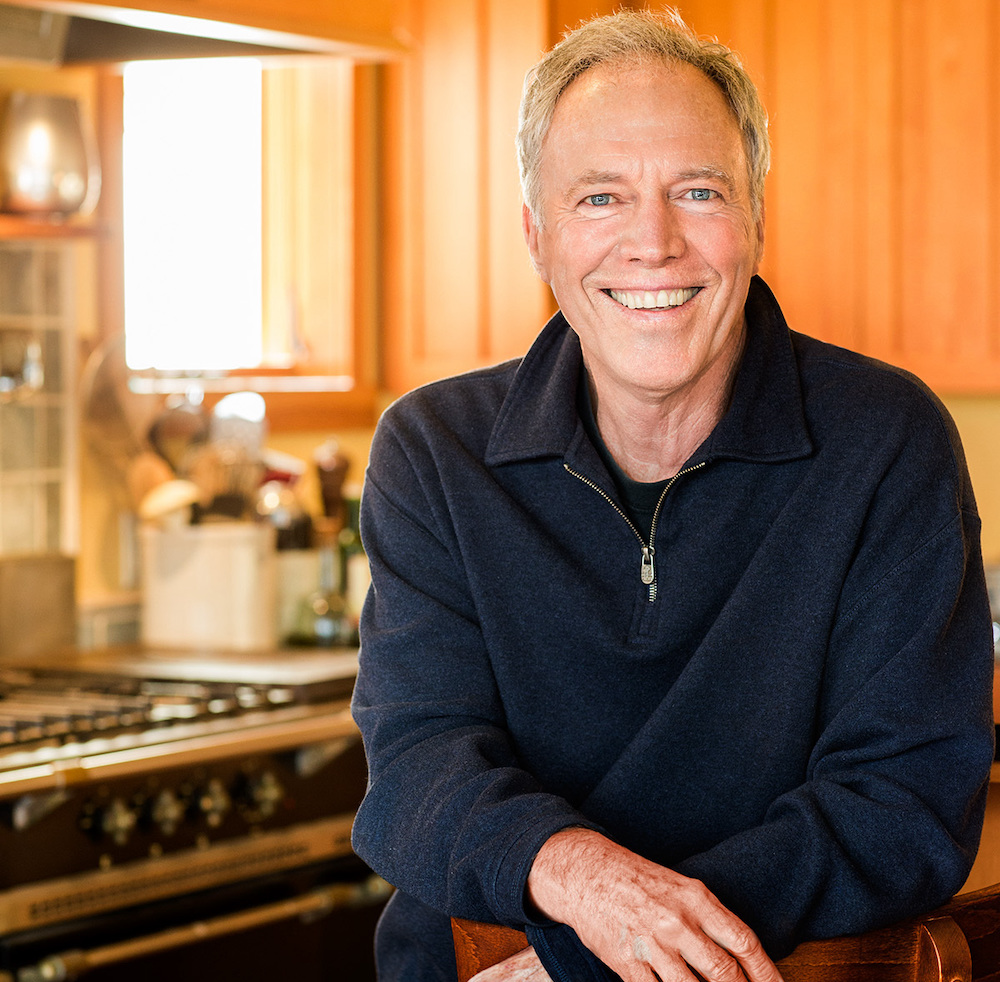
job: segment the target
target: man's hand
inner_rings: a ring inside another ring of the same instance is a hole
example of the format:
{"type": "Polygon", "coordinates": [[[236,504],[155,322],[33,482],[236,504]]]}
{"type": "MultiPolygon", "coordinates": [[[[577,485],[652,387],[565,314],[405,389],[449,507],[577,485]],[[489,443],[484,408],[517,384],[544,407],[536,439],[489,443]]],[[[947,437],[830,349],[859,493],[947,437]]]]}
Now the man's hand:
{"type": "Polygon", "coordinates": [[[529,947],[478,973],[469,982],[552,982],[550,977],[542,966],[533,948],[529,947]]]}
{"type": "Polygon", "coordinates": [[[529,897],[542,913],[573,928],[589,950],[627,982],[687,982],[697,977],[713,982],[781,982],[781,976],[749,927],[721,904],[703,884],[644,859],[590,830],[571,828],[552,836],[538,853],[528,879],[529,897]]]}

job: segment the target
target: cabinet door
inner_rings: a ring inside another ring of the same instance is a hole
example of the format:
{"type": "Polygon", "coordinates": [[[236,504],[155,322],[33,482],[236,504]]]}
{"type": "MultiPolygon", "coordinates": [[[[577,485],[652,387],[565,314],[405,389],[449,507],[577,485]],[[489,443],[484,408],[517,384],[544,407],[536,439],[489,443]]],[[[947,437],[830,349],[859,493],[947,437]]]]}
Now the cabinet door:
{"type": "MultiPolygon", "coordinates": [[[[1000,71],[1000,15],[995,0],[815,0],[682,0],[681,13],[700,34],[715,35],[739,51],[762,91],[771,119],[774,159],[766,200],[766,244],[762,273],[776,291],[792,327],[912,370],[942,394],[1000,392],[1000,71]]],[[[411,11],[415,55],[391,70],[389,140],[393,150],[384,231],[391,259],[385,283],[387,385],[397,391],[437,376],[521,353],[552,306],[548,294],[534,279],[521,241],[511,140],[521,74],[566,27],[603,10],[601,4],[564,0],[481,1],[427,0],[411,11]]]]}
{"type": "Polygon", "coordinates": [[[472,5],[464,0],[425,0],[412,11],[413,54],[387,68],[386,196],[383,226],[385,253],[385,364],[388,387],[398,393],[428,380],[522,353],[540,327],[547,309],[546,290],[531,268],[520,230],[520,201],[514,149],[517,108],[523,74],[544,47],[547,34],[546,12],[540,0],[496,0],[472,5]]]}
{"type": "Polygon", "coordinates": [[[386,209],[383,228],[386,251],[384,360],[388,388],[398,393],[428,380],[524,354],[554,308],[551,294],[532,269],[521,231],[521,202],[514,146],[517,111],[525,73],[548,47],[584,18],[608,12],[620,4],[596,0],[424,0],[413,7],[407,33],[414,41],[411,55],[388,68],[386,209]]]}
{"type": "Polygon", "coordinates": [[[941,393],[1000,392],[1000,103],[1000,16],[995,0],[815,0],[685,0],[681,11],[700,33],[715,34],[741,52],[762,89],[772,123],[774,157],[767,196],[764,275],[772,285],[793,328],[856,349],[911,370],[941,393]]]}

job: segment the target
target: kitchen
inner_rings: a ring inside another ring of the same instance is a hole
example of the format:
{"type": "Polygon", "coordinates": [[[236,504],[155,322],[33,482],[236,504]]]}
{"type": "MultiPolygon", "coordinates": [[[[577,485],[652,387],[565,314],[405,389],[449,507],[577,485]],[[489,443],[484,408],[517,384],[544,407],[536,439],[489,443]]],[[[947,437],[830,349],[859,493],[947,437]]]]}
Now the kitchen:
{"type": "MultiPolygon", "coordinates": [[[[955,4],[734,2],[682,3],[681,8],[698,29],[735,44],[759,77],[774,121],[776,163],[768,198],[768,247],[764,270],[797,327],[912,368],[943,395],[963,434],[984,521],[984,548],[988,562],[1000,563],[1000,517],[992,438],[1000,419],[996,380],[1000,351],[996,266],[1000,248],[995,109],[1000,90],[994,67],[1000,32],[990,2],[955,4]],[[957,207],[955,159],[962,159],[962,207],[957,207]]],[[[550,307],[523,254],[511,143],[522,69],[567,25],[603,7],[590,3],[400,1],[332,11],[330,4],[136,3],[128,7],[244,24],[349,53],[359,59],[354,75],[353,209],[349,370],[356,383],[346,392],[266,392],[269,447],[306,460],[332,436],[351,460],[350,482],[360,481],[368,438],[379,408],[395,394],[439,375],[513,356],[525,348],[550,307]]],[[[72,92],[89,101],[101,131],[104,190],[90,229],[70,230],[78,266],[74,322],[80,368],[121,327],[115,254],[119,247],[114,141],[115,72],[80,65],[50,72],[4,67],[0,82],[6,91],[28,84],[72,92]]],[[[81,437],[67,464],[66,481],[81,505],[62,518],[60,537],[77,555],[77,596],[85,637],[97,643],[126,636],[138,608],[120,506],[81,437]]],[[[320,512],[318,479],[312,468],[303,479],[303,495],[320,512]]]]}

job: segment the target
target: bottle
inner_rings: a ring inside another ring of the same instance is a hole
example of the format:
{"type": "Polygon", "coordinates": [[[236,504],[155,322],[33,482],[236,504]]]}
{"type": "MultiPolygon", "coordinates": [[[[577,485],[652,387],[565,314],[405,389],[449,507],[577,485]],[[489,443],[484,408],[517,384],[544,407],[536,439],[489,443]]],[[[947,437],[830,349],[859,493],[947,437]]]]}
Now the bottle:
{"type": "Polygon", "coordinates": [[[339,554],[337,523],[327,519],[315,519],[314,527],[319,563],[319,578],[317,589],[309,594],[301,603],[296,630],[288,640],[290,644],[323,647],[349,646],[357,643],[356,620],[349,615],[345,598],[341,588],[344,580],[337,575],[339,554]]]}
{"type": "Polygon", "coordinates": [[[359,528],[360,494],[358,487],[345,488],[344,500],[345,522],[339,534],[341,589],[345,598],[347,614],[356,625],[359,620],[362,608],[371,580],[368,562],[361,539],[359,528]]]}

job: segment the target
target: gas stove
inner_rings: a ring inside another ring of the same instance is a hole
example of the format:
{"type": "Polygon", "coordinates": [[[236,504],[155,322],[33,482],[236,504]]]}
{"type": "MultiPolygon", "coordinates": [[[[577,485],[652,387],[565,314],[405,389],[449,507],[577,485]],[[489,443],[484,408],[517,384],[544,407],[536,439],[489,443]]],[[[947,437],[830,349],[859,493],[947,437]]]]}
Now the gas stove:
{"type": "Polygon", "coordinates": [[[231,745],[242,751],[263,741],[267,746],[355,732],[347,710],[357,668],[356,649],[315,652],[291,651],[257,655],[194,654],[125,648],[75,653],[18,664],[0,663],[0,796],[61,786],[83,776],[105,774],[161,762],[180,753],[187,757],[216,753],[231,745]]]}
{"type": "Polygon", "coordinates": [[[0,935],[101,915],[350,857],[350,827],[366,783],[366,763],[348,706],[357,668],[357,650],[290,650],[261,655],[150,651],[138,647],[65,654],[18,664],[0,663],[0,935]]]}

